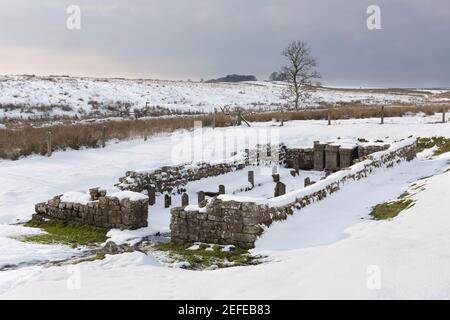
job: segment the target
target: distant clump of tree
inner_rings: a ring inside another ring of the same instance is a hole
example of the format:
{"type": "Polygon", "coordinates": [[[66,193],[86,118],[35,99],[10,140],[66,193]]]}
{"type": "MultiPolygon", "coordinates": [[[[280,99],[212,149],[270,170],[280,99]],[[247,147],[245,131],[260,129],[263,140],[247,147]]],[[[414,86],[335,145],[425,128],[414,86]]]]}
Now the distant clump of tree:
{"type": "Polygon", "coordinates": [[[269,80],[272,81],[286,81],[286,75],[281,72],[272,72],[269,77],[269,80]]]}
{"type": "Polygon", "coordinates": [[[227,75],[227,76],[215,79],[211,79],[204,82],[210,83],[225,82],[234,82],[253,81],[257,81],[257,78],[253,75],[246,75],[230,74],[232,75],[227,75]]]}

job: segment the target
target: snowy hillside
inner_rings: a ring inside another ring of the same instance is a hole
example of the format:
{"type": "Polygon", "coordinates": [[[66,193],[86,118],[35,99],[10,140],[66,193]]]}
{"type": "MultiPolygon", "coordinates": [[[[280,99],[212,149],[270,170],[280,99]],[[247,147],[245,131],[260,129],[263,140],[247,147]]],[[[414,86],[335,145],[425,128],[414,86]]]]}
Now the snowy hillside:
{"type": "MultiPolygon", "coordinates": [[[[71,273],[67,266],[47,266],[47,262],[63,260],[85,254],[83,246],[77,249],[57,244],[47,245],[18,241],[21,236],[39,233],[43,231],[12,224],[30,219],[35,203],[69,191],[85,190],[96,185],[110,189],[127,170],[144,169],[173,164],[170,156],[174,141],[169,135],[149,139],[110,143],[103,149],[89,149],[54,152],[53,157],[33,156],[14,161],[0,160],[0,284],[0,298],[187,298],[191,299],[238,298],[449,298],[448,291],[450,260],[447,253],[450,246],[448,209],[450,196],[450,153],[432,158],[430,150],[419,154],[417,159],[388,169],[381,169],[366,179],[347,185],[331,196],[272,226],[258,239],[253,253],[267,255],[264,263],[254,266],[238,267],[200,272],[167,267],[155,256],[137,252],[108,256],[104,260],[80,263],[81,288],[69,289],[67,283],[71,273]],[[407,190],[416,204],[392,220],[374,221],[369,216],[372,206],[396,198],[407,190]],[[381,272],[380,287],[373,288],[367,284],[374,270],[381,272]],[[200,285],[203,290],[191,290],[200,285]]],[[[378,119],[338,120],[333,126],[327,126],[325,121],[288,121],[284,127],[279,127],[280,139],[290,146],[309,147],[315,140],[330,141],[338,139],[344,143],[363,137],[372,141],[382,140],[388,143],[411,136],[450,136],[449,123],[439,123],[440,115],[391,118],[382,126],[378,124],[378,119]]],[[[133,242],[144,236],[169,230],[169,211],[162,206],[162,198],[158,197],[156,205],[151,208],[149,216],[149,227],[131,231],[111,230],[108,234],[115,242],[133,242]]],[[[247,181],[234,172],[224,176],[191,183],[192,191],[225,182],[230,191],[244,186],[247,181]]],[[[218,128],[215,132],[230,136],[234,131],[238,139],[243,139],[256,131],[274,125],[270,122],[254,124],[251,128],[218,128]]],[[[264,187],[267,177],[256,175],[255,180],[264,186],[251,191],[253,196],[261,196],[272,189],[264,187]]],[[[289,188],[295,188],[297,181],[284,170],[279,172],[289,188]]],[[[174,203],[179,203],[179,197],[174,197],[174,203]]]]}
{"type": "Polygon", "coordinates": [[[450,260],[447,253],[450,245],[448,209],[450,196],[450,172],[442,173],[449,168],[447,154],[430,161],[423,157],[394,169],[383,171],[366,180],[345,188],[341,192],[268,230],[258,243],[254,253],[268,254],[268,261],[260,265],[199,272],[165,267],[152,257],[138,252],[109,256],[105,260],[80,264],[81,286],[75,289],[68,287],[68,267],[45,268],[34,266],[0,273],[0,298],[92,298],[207,299],[256,299],[335,298],[339,299],[440,298],[449,299],[448,291],[450,260]],[[412,189],[411,181],[430,174],[436,175],[420,182],[421,190],[413,195],[415,205],[393,220],[377,222],[368,219],[370,207],[378,202],[394,198],[403,191],[412,189]],[[354,197],[355,191],[364,194],[371,193],[375,197],[354,197]],[[191,290],[200,286],[203,290],[191,290]]]}
{"type": "MultiPolygon", "coordinates": [[[[92,114],[101,114],[107,116],[111,116],[123,111],[137,109],[151,111],[157,108],[170,112],[211,112],[224,106],[237,106],[247,108],[275,109],[282,101],[281,96],[283,83],[261,82],[229,83],[207,83],[179,81],[110,79],[59,77],[9,76],[1,76],[0,81],[0,118],[7,117],[11,118],[20,117],[26,118],[38,116],[64,115],[68,116],[92,114]]],[[[321,103],[353,102],[358,101],[364,104],[423,103],[434,101],[444,101],[446,98],[440,98],[436,95],[443,92],[438,90],[419,91],[386,89],[387,90],[361,89],[318,88],[307,102],[307,106],[317,106],[321,103]]]]}

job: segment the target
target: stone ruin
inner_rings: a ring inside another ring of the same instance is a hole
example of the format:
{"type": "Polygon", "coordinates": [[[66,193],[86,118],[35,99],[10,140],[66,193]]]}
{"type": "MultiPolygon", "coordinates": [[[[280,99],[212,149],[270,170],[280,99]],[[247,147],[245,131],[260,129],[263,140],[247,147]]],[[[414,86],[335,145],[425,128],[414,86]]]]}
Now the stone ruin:
{"type": "MultiPolygon", "coordinates": [[[[45,202],[36,204],[33,219],[40,220],[50,218],[79,222],[88,225],[105,228],[134,229],[148,226],[148,207],[155,204],[157,192],[164,195],[164,205],[167,209],[172,206],[171,193],[182,194],[182,207],[172,209],[171,216],[172,241],[199,241],[234,244],[247,248],[252,246],[256,238],[262,232],[261,225],[268,224],[267,211],[274,220],[278,217],[283,218],[285,213],[248,203],[229,203],[218,198],[225,193],[225,186],[219,186],[219,191],[214,193],[212,201],[208,202],[204,196],[209,192],[199,192],[197,201],[202,207],[197,214],[188,214],[184,209],[189,205],[189,198],[184,188],[188,182],[224,174],[237,170],[241,170],[248,166],[273,164],[274,159],[281,165],[293,168],[296,173],[300,170],[324,170],[329,173],[348,167],[355,163],[364,159],[374,152],[387,149],[390,145],[372,146],[360,146],[349,148],[341,147],[337,145],[315,142],[313,148],[288,148],[284,145],[258,145],[253,149],[247,149],[241,154],[236,154],[225,162],[216,164],[203,163],[168,166],[149,171],[128,171],[116,186],[124,192],[134,192],[140,195],[147,193],[146,199],[130,200],[129,198],[106,195],[104,191],[97,188],[90,189],[90,200],[84,203],[63,201],[61,194],[45,202]]],[[[284,184],[279,179],[279,175],[273,173],[273,180],[278,184],[274,196],[281,196],[286,192],[284,184]]],[[[316,183],[309,180],[305,182],[305,187],[316,183]]],[[[254,182],[249,175],[249,181],[254,187],[254,182]]]]}
{"type": "Polygon", "coordinates": [[[190,163],[173,166],[164,166],[155,170],[133,171],[127,171],[124,177],[119,178],[119,183],[114,186],[122,190],[128,190],[136,192],[149,192],[150,188],[153,194],[155,192],[162,193],[176,193],[180,194],[184,192],[184,188],[188,182],[199,180],[203,178],[218,176],[238,170],[241,170],[250,165],[260,165],[269,163],[276,158],[271,156],[276,154],[279,164],[285,164],[285,159],[286,147],[282,144],[278,145],[259,145],[252,149],[246,149],[240,154],[236,154],[222,163],[212,164],[204,162],[196,163],[190,163]]]}
{"type": "Polygon", "coordinates": [[[148,198],[144,197],[140,194],[137,200],[130,200],[130,197],[125,196],[120,198],[116,196],[108,196],[105,191],[95,188],[90,190],[90,200],[86,203],[68,202],[62,201],[62,195],[56,196],[46,202],[36,204],[33,216],[33,220],[54,219],[58,219],[68,221],[73,221],[92,226],[104,228],[136,229],[148,226],[148,198]]]}
{"type": "MultiPolygon", "coordinates": [[[[256,240],[266,227],[270,226],[273,221],[286,219],[288,215],[293,213],[295,209],[301,209],[314,202],[319,201],[331,194],[338,191],[342,186],[348,182],[362,179],[379,167],[391,167],[403,161],[410,161],[416,156],[416,145],[414,141],[393,149],[388,146],[377,146],[371,150],[385,150],[380,157],[373,157],[365,152],[367,148],[362,150],[354,149],[341,149],[337,146],[329,146],[315,142],[314,149],[314,164],[319,165],[324,170],[330,170],[337,171],[341,166],[348,169],[327,177],[319,183],[313,184],[309,181],[305,181],[305,189],[294,196],[292,200],[284,199],[288,194],[268,199],[266,203],[256,203],[246,199],[242,201],[237,197],[232,197],[225,195],[220,195],[211,199],[208,203],[204,202],[199,206],[178,207],[171,209],[171,240],[176,243],[189,241],[222,244],[232,244],[246,249],[253,248],[256,240]],[[357,163],[354,165],[349,167],[349,163],[357,163]],[[284,201],[277,202],[280,197],[284,201]]],[[[295,155],[301,155],[305,153],[296,151],[295,155]]],[[[312,151],[307,151],[309,159],[312,151]]],[[[291,159],[288,152],[287,159],[291,159]]]]}

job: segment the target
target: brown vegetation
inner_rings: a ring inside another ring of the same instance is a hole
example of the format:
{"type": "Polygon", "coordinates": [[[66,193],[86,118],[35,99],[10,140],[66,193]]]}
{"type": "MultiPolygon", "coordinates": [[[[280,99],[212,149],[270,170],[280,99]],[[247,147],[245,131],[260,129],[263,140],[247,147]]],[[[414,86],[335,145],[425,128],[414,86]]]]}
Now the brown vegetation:
{"type": "MultiPolygon", "coordinates": [[[[214,114],[191,116],[185,116],[139,120],[108,121],[84,124],[55,125],[37,128],[29,126],[18,129],[0,129],[0,158],[11,159],[15,160],[23,156],[34,154],[45,154],[47,150],[47,143],[48,131],[52,132],[52,150],[63,150],[68,148],[77,149],[84,147],[90,147],[95,148],[101,146],[102,131],[105,126],[105,139],[110,140],[114,139],[121,140],[172,132],[177,129],[189,129],[193,127],[195,121],[202,121],[203,126],[212,126],[214,122],[217,127],[232,126],[236,120],[234,116],[218,113],[214,114]]],[[[380,106],[374,106],[358,107],[350,106],[331,109],[331,119],[367,118],[380,116],[380,106]]],[[[398,117],[408,114],[415,114],[421,112],[429,115],[442,112],[442,106],[426,106],[422,107],[408,106],[394,106],[385,108],[385,117],[398,117]]],[[[323,120],[328,118],[328,108],[319,108],[282,113],[284,120],[323,120]]],[[[265,113],[254,113],[245,115],[248,121],[262,122],[280,118],[280,112],[267,112],[265,113]]]]}

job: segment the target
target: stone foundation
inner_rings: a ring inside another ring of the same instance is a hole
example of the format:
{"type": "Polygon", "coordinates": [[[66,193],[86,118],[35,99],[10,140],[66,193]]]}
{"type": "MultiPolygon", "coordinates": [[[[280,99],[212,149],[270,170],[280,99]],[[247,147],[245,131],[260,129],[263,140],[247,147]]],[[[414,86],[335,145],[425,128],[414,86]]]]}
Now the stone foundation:
{"type": "Polygon", "coordinates": [[[68,221],[74,221],[97,227],[107,228],[134,229],[148,226],[148,199],[144,199],[132,201],[128,198],[124,198],[120,200],[116,197],[110,197],[105,195],[99,197],[95,200],[88,202],[84,204],[80,203],[68,202],[61,201],[61,196],[57,196],[43,203],[39,203],[35,205],[35,212],[33,219],[41,220],[44,218],[50,218],[68,221]]]}
{"type": "Polygon", "coordinates": [[[244,169],[247,165],[269,165],[274,159],[278,159],[278,164],[284,164],[286,150],[283,145],[259,145],[252,149],[246,149],[240,155],[236,155],[223,163],[215,164],[204,163],[186,164],[175,166],[165,166],[155,170],[145,171],[130,171],[126,172],[125,176],[119,179],[120,183],[115,185],[122,190],[128,190],[136,192],[142,192],[150,187],[154,188],[154,192],[165,193],[165,192],[172,193],[182,193],[185,185],[189,182],[199,180],[203,178],[218,176],[231,172],[244,169]]]}
{"type": "MultiPolygon", "coordinates": [[[[338,191],[346,183],[362,179],[379,167],[391,167],[405,160],[410,161],[415,157],[416,151],[415,141],[391,151],[387,151],[382,155],[374,157],[368,156],[365,162],[359,163],[352,166],[346,170],[329,176],[324,180],[308,186],[306,189],[294,194],[292,201],[279,205],[279,198],[293,196],[289,194],[267,200],[267,203],[259,204],[253,202],[232,200],[222,201],[222,195],[212,199],[204,208],[193,207],[195,210],[187,210],[181,207],[171,209],[171,222],[170,226],[172,241],[176,242],[195,241],[220,244],[232,244],[246,249],[253,248],[256,240],[264,230],[263,226],[269,226],[273,221],[285,219],[297,209],[301,209],[314,202],[322,200],[330,194],[338,191]]],[[[356,149],[341,149],[343,161],[340,165],[348,165],[356,153],[356,149]]],[[[314,164],[321,164],[323,159],[321,155],[316,158],[314,153],[314,164]]],[[[336,150],[339,158],[339,145],[336,150]]],[[[325,146],[319,149],[325,151],[325,146]]]]}
{"type": "Polygon", "coordinates": [[[216,197],[209,202],[207,206],[199,211],[185,211],[184,208],[179,207],[171,209],[171,238],[173,242],[196,241],[208,243],[225,244],[232,244],[242,248],[248,249],[253,247],[257,238],[263,231],[262,224],[267,223],[269,225],[273,218],[269,213],[269,209],[263,205],[257,205],[253,203],[244,203],[233,201],[223,201],[216,197]]]}
{"type": "Polygon", "coordinates": [[[312,148],[286,148],[286,166],[290,168],[294,168],[302,170],[310,170],[314,168],[314,152],[312,148]]]}

